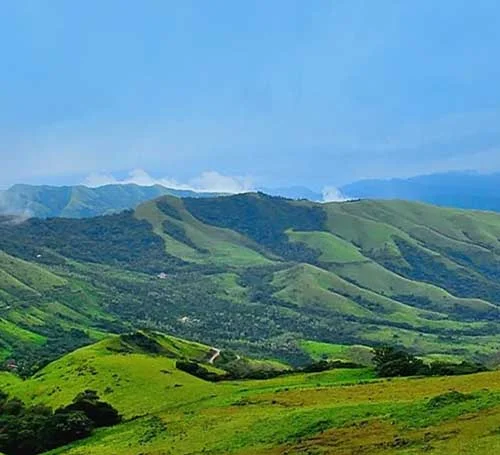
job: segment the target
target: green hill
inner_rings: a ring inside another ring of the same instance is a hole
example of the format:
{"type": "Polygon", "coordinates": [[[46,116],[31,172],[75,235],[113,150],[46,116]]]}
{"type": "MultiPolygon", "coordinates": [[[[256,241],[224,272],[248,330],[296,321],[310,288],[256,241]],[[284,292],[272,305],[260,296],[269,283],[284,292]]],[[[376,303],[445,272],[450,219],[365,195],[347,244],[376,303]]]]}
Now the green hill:
{"type": "Polygon", "coordinates": [[[160,185],[146,186],[141,186],[134,184],[113,184],[92,188],[81,185],[75,186],[41,186],[18,184],[4,191],[0,191],[0,214],[20,215],[26,217],[36,217],[43,218],[54,217],[85,218],[119,212],[128,209],[132,209],[143,202],[164,195],[173,195],[179,197],[205,197],[214,196],[214,193],[197,193],[193,191],[167,188],[160,185]]]}
{"type": "Polygon", "coordinates": [[[499,347],[500,263],[500,214],[439,208],[423,204],[398,201],[362,201],[324,204],[289,200],[259,193],[213,198],[179,198],[167,196],[141,204],[136,210],[87,219],[31,219],[21,223],[5,216],[0,223],[0,303],[6,309],[0,322],[0,339],[3,357],[28,363],[42,352],[52,351],[50,358],[103,337],[103,333],[117,333],[133,327],[155,329],[258,357],[276,358],[296,365],[309,361],[312,355],[308,343],[371,346],[386,343],[404,346],[420,355],[432,357],[448,356],[497,363],[499,347]],[[59,347],[54,341],[65,339],[59,347]]]}
{"type": "MultiPolygon", "coordinates": [[[[368,453],[373,454],[436,454],[468,455],[497,452],[500,448],[498,433],[500,410],[500,372],[489,372],[465,376],[377,380],[369,368],[335,369],[318,373],[296,373],[265,380],[229,380],[218,382],[207,382],[178,369],[176,362],[181,359],[193,359],[218,372],[223,370],[207,362],[212,348],[155,332],[139,332],[105,339],[96,344],[75,351],[48,365],[31,378],[23,381],[9,373],[0,374],[0,389],[21,398],[27,403],[55,407],[68,404],[76,394],[88,389],[95,390],[102,399],[116,407],[123,417],[123,422],[113,427],[98,429],[90,437],[52,451],[49,455],[131,455],[140,453],[185,455],[194,453],[229,454],[279,454],[302,453],[340,454],[368,453]]],[[[359,347],[336,347],[336,355],[346,355],[347,349],[360,353],[366,348],[359,347]]],[[[324,350],[324,346],[314,348],[324,350]]]]}

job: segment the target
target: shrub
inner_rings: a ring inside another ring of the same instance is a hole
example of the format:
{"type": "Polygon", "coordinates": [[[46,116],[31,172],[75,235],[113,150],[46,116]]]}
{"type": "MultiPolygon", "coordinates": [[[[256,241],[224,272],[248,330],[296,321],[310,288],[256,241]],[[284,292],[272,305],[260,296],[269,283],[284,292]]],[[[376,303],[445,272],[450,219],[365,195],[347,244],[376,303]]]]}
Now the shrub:
{"type": "Polygon", "coordinates": [[[99,397],[95,391],[90,390],[86,390],[75,397],[75,398],[71,404],[57,411],[59,413],[64,413],[78,411],[82,412],[93,422],[96,427],[100,427],[113,426],[121,421],[121,417],[116,409],[108,403],[100,401],[99,397]]]}
{"type": "Polygon", "coordinates": [[[393,347],[386,346],[384,347],[376,348],[374,351],[373,361],[375,365],[375,369],[378,376],[383,377],[410,376],[417,375],[427,375],[429,368],[419,359],[408,353],[393,347]]]}

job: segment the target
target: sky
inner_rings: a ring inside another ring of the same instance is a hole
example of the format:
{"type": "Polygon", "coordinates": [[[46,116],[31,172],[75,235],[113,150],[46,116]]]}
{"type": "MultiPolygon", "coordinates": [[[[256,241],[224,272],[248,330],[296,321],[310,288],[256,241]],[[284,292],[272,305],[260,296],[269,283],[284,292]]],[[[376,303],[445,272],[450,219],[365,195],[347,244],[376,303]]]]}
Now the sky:
{"type": "Polygon", "coordinates": [[[500,170],[500,2],[496,0],[364,0],[292,0],[212,1],[169,0],[119,1],[20,0],[3,3],[0,18],[0,161],[0,188],[16,183],[85,184],[93,185],[115,181],[167,182],[173,185],[218,190],[304,185],[315,190],[331,189],[362,178],[397,177],[463,169],[487,172],[500,170]]]}

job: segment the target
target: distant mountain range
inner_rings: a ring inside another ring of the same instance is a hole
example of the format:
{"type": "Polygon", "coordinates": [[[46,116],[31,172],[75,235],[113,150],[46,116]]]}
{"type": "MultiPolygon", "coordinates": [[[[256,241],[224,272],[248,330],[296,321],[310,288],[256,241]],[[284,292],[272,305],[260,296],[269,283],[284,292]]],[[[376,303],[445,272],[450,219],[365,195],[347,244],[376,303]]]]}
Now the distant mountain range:
{"type": "Polygon", "coordinates": [[[449,173],[434,174],[404,179],[374,180],[363,180],[341,187],[340,191],[346,196],[354,198],[385,199],[400,199],[425,202],[441,206],[446,206],[460,208],[500,211],[500,173],[484,174],[469,172],[451,172],[449,173]]]}
{"type": "MultiPolygon", "coordinates": [[[[0,191],[0,214],[11,214],[29,217],[48,218],[54,217],[85,218],[116,213],[129,209],[134,209],[143,202],[167,195],[183,198],[189,197],[202,198],[224,195],[219,193],[172,189],[160,185],[144,186],[133,184],[113,184],[92,188],[81,185],[73,186],[41,186],[18,184],[4,191],[0,191]]],[[[397,178],[384,180],[380,179],[362,180],[339,187],[339,193],[349,199],[397,199],[424,202],[440,206],[495,211],[500,212],[500,173],[482,174],[471,172],[452,172],[420,176],[404,179],[397,178]]],[[[272,196],[278,196],[296,200],[306,199],[312,201],[320,201],[324,198],[321,193],[302,186],[276,188],[262,187],[258,190],[272,196]]]]}
{"type": "MultiPolygon", "coordinates": [[[[168,188],[161,185],[145,186],[134,184],[112,184],[94,188],[81,185],[71,186],[54,186],[17,184],[4,191],[0,191],[0,214],[9,214],[41,218],[63,217],[68,218],[86,218],[117,213],[124,210],[136,208],[140,203],[162,196],[169,195],[181,198],[189,197],[200,198],[220,196],[224,193],[200,192],[168,188]]],[[[285,197],[291,199],[306,199],[314,201],[322,200],[322,195],[305,187],[295,186],[283,188],[261,188],[260,191],[275,196],[285,197]]]]}
{"type": "Polygon", "coordinates": [[[134,208],[142,202],[166,195],[170,195],[178,197],[213,197],[221,194],[215,193],[200,193],[192,191],[167,188],[160,185],[148,186],[141,186],[134,184],[113,184],[92,188],[81,185],[75,186],[40,186],[17,184],[4,191],[0,191],[0,213],[42,218],[58,217],[75,218],[84,218],[114,213],[134,208]]]}

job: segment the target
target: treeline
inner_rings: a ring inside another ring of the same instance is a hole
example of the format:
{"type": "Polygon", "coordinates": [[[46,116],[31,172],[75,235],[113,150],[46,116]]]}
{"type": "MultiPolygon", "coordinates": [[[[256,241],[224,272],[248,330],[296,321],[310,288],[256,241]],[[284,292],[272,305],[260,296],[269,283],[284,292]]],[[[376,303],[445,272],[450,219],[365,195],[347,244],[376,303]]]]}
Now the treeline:
{"type": "MultiPolygon", "coordinates": [[[[374,348],[373,364],[377,376],[386,378],[393,377],[426,376],[450,376],[472,374],[489,370],[484,365],[466,361],[459,363],[454,363],[438,361],[427,363],[406,351],[390,346],[374,348]]],[[[313,362],[301,367],[293,367],[285,369],[272,369],[252,365],[243,359],[239,359],[220,366],[226,371],[222,374],[214,372],[197,362],[186,360],[177,360],[176,367],[180,370],[204,380],[212,382],[247,379],[267,379],[297,373],[310,373],[326,371],[339,368],[350,369],[365,368],[365,366],[353,362],[320,360],[313,362]]]]}
{"type": "Polygon", "coordinates": [[[121,417],[116,409],[106,402],[100,401],[99,397],[95,391],[88,390],[76,396],[70,405],[54,410],[44,405],[26,406],[19,398],[9,398],[8,394],[0,391],[0,451],[8,455],[35,455],[90,436],[95,428],[115,425],[121,421],[121,417]]]}
{"type": "Polygon", "coordinates": [[[394,347],[386,346],[374,348],[374,353],[373,362],[375,366],[375,371],[379,377],[394,377],[417,376],[449,376],[471,374],[486,371],[488,370],[484,365],[465,361],[456,364],[438,361],[432,362],[428,364],[411,354],[403,350],[394,347]]]}
{"type": "MultiPolygon", "coordinates": [[[[321,207],[312,205],[298,204],[284,198],[268,196],[262,193],[252,195],[235,195],[230,197],[197,199],[193,198],[187,198],[182,201],[190,213],[204,223],[236,231],[250,238],[260,245],[289,260],[297,260],[301,262],[316,262],[319,253],[300,243],[289,242],[285,230],[290,229],[302,231],[308,231],[323,230],[326,222],[326,213],[321,207]]],[[[164,205],[160,209],[165,210],[164,205]]]]}
{"type": "Polygon", "coordinates": [[[224,374],[220,374],[210,371],[205,367],[197,362],[182,360],[176,361],[176,368],[204,380],[212,382],[247,379],[269,379],[281,376],[299,373],[309,373],[326,371],[339,368],[347,368],[351,369],[364,368],[364,366],[351,362],[321,360],[317,362],[313,362],[303,367],[282,369],[277,369],[253,367],[249,365],[244,361],[234,361],[231,365],[225,366],[226,370],[224,374]]]}
{"type": "Polygon", "coordinates": [[[65,257],[85,262],[105,264],[153,274],[176,269],[184,265],[183,261],[166,253],[162,239],[154,233],[151,225],[147,222],[136,219],[132,211],[125,211],[119,214],[77,220],[61,218],[45,219],[30,219],[18,225],[0,224],[0,248],[10,254],[31,261],[43,250],[44,253],[38,262],[63,265],[65,261],[46,252],[49,249],[65,257]]]}

